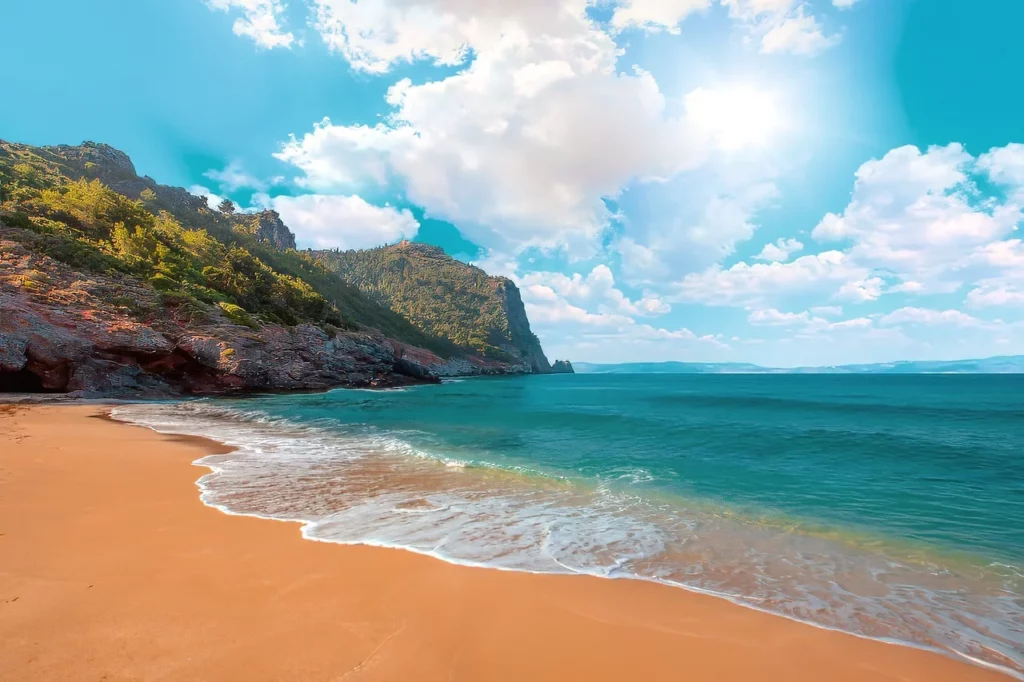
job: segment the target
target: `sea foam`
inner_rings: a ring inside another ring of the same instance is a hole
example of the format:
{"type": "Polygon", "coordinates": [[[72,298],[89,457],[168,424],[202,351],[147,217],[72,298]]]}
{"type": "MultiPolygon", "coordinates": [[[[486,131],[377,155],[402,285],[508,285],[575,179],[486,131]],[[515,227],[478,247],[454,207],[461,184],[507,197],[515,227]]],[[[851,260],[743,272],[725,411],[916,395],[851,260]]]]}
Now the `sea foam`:
{"type": "Polygon", "coordinates": [[[783,527],[677,499],[662,499],[629,491],[630,484],[651,480],[650,471],[630,467],[613,471],[609,480],[587,482],[417,450],[398,433],[328,421],[298,424],[254,410],[244,411],[205,401],[181,403],[119,406],[113,416],[163,432],[206,436],[237,448],[231,453],[204,457],[195,463],[211,470],[197,482],[204,503],[227,513],[303,523],[302,534],[310,540],[400,548],[467,565],[541,573],[573,573],[650,580],[723,597],[740,604],[823,627],[961,656],[1024,680],[1021,650],[1024,639],[1024,607],[1015,588],[1020,578],[972,566],[953,566],[920,556],[909,558],[857,546],[837,539],[792,532],[783,527]]]}

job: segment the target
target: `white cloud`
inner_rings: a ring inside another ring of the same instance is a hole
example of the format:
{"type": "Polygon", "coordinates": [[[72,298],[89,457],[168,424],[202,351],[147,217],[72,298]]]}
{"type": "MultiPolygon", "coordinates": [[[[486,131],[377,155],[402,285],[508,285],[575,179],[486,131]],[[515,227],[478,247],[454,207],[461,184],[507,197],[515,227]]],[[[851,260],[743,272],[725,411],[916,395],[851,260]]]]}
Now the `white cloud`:
{"type": "Polygon", "coordinates": [[[758,309],[751,312],[748,317],[748,320],[751,324],[759,326],[803,326],[809,324],[813,319],[809,312],[794,313],[782,312],[773,308],[767,309],[758,309]]]}
{"type": "Polygon", "coordinates": [[[860,0],[833,0],[832,4],[836,7],[840,9],[847,9],[851,7],[856,4],[860,0]]]}
{"type": "Polygon", "coordinates": [[[453,76],[420,84],[400,80],[387,94],[393,113],[377,126],[319,124],[311,132],[286,144],[277,157],[302,170],[301,182],[318,192],[346,191],[362,182],[397,183],[432,216],[453,222],[470,239],[486,248],[512,253],[533,246],[548,250],[564,247],[574,258],[595,254],[611,215],[603,199],[617,197],[626,183],[667,177],[704,162],[708,141],[683,119],[667,114],[664,97],[653,77],[645,71],[617,72],[619,49],[611,38],[585,16],[586,1],[529,0],[518,3],[481,3],[468,0],[318,0],[319,24],[328,41],[357,68],[379,73],[400,62],[426,58],[457,64],[471,51],[473,61],[453,76]]]}
{"type": "Polygon", "coordinates": [[[667,191],[686,197],[685,203],[673,210],[662,210],[647,220],[629,224],[626,235],[616,242],[615,250],[620,254],[624,277],[629,283],[664,287],[664,282],[695,271],[702,271],[732,254],[738,244],[751,238],[756,231],[755,214],[776,200],[777,190],[773,182],[758,180],[755,164],[739,162],[731,165],[712,165],[698,174],[692,173],[665,187],[667,191]]]}
{"type": "Polygon", "coordinates": [[[797,7],[797,0],[721,0],[721,4],[728,8],[731,17],[745,21],[756,21],[765,17],[771,18],[780,16],[784,16],[797,7]]]}
{"type": "Polygon", "coordinates": [[[1024,144],[1013,143],[1001,148],[994,148],[978,158],[978,168],[985,172],[993,182],[1008,187],[1011,193],[1017,201],[1024,201],[1024,144]]]}
{"type": "Polygon", "coordinates": [[[808,5],[794,0],[721,0],[722,4],[728,8],[730,16],[746,24],[750,33],[759,39],[761,53],[787,53],[805,56],[812,56],[838,44],[842,40],[840,35],[826,35],[815,16],[808,13],[808,5]]]}
{"type": "Polygon", "coordinates": [[[801,7],[797,12],[771,28],[761,37],[761,51],[767,54],[776,53],[788,53],[807,56],[813,56],[839,43],[841,39],[840,35],[825,36],[818,22],[813,16],[807,15],[801,7]]]}
{"type": "Polygon", "coordinates": [[[960,327],[979,327],[984,325],[983,321],[959,311],[950,309],[942,311],[913,307],[903,307],[884,316],[878,321],[880,325],[897,325],[912,324],[933,326],[938,325],[948,325],[960,327]]]}
{"type": "Polygon", "coordinates": [[[621,329],[635,324],[633,319],[622,315],[603,313],[591,313],[560,298],[549,288],[538,285],[532,285],[521,289],[528,315],[532,325],[541,329],[554,326],[563,326],[567,324],[609,329],[621,329]]]}
{"type": "Polygon", "coordinates": [[[667,303],[654,293],[645,290],[641,299],[632,301],[616,287],[614,277],[609,267],[603,264],[599,264],[585,276],[576,273],[571,276],[556,272],[534,272],[524,275],[518,282],[525,286],[540,286],[548,288],[558,295],[574,303],[597,309],[604,313],[615,313],[632,316],[653,316],[667,314],[672,309],[667,303]]]}
{"type": "Polygon", "coordinates": [[[810,309],[811,312],[817,315],[825,317],[837,317],[843,315],[843,308],[840,306],[817,306],[810,309]]]}
{"type": "Polygon", "coordinates": [[[974,308],[1001,307],[1019,307],[1024,308],[1024,289],[1017,288],[1010,286],[986,285],[974,289],[969,292],[966,298],[967,305],[974,308]]]}
{"type": "Polygon", "coordinates": [[[811,311],[804,311],[800,313],[793,313],[780,311],[774,308],[753,310],[748,317],[750,324],[757,326],[772,326],[790,329],[798,329],[804,336],[834,332],[855,331],[869,329],[874,326],[874,321],[868,317],[861,317],[832,322],[824,318],[813,315],[811,311]]]}
{"type": "Polygon", "coordinates": [[[828,251],[801,257],[789,263],[756,263],[752,265],[741,262],[727,269],[716,266],[702,272],[690,274],[674,285],[672,299],[708,305],[741,306],[756,305],[782,297],[821,291],[829,286],[838,287],[849,281],[856,281],[867,275],[864,270],[851,264],[847,255],[839,251],[828,251]]]}
{"type": "MultiPolygon", "coordinates": [[[[718,266],[687,276],[673,287],[674,298],[717,305],[759,305],[788,296],[806,296],[856,302],[874,301],[896,293],[922,295],[956,292],[967,283],[976,286],[969,300],[974,306],[1012,304],[1015,292],[1024,288],[1024,252],[1024,244],[1012,236],[1024,216],[1012,193],[1005,202],[998,196],[984,194],[971,176],[983,171],[1005,186],[1015,187],[1018,145],[993,150],[976,161],[958,143],[921,151],[911,145],[892,150],[882,158],[866,162],[857,170],[852,199],[842,213],[828,213],[811,233],[817,241],[841,243],[842,248],[799,258],[792,262],[739,263],[726,270],[718,266]]],[[[757,256],[764,261],[782,255],[771,247],[757,256]]]]}
{"type": "Polygon", "coordinates": [[[711,0],[624,0],[615,8],[611,22],[613,27],[620,30],[632,27],[653,30],[666,30],[670,32],[678,32],[678,26],[686,17],[695,12],[708,9],[711,5],[711,0]]]}
{"type": "Polygon", "coordinates": [[[587,4],[586,0],[523,0],[513,3],[470,0],[310,0],[315,12],[314,24],[330,48],[338,52],[356,69],[376,73],[385,72],[396,64],[427,59],[441,65],[461,65],[471,51],[477,54],[514,46],[525,47],[532,38],[555,38],[568,42],[564,47],[585,59],[603,59],[612,41],[605,34],[592,28],[584,15],[587,4]]]}
{"type": "Polygon", "coordinates": [[[774,243],[766,244],[760,253],[753,258],[757,260],[775,262],[785,262],[789,260],[792,254],[803,250],[804,246],[801,242],[795,239],[790,239],[780,238],[774,243]]]}
{"type": "Polygon", "coordinates": [[[193,195],[199,197],[206,197],[208,207],[215,210],[222,201],[224,197],[215,194],[209,189],[203,186],[197,185],[193,185],[188,188],[188,192],[193,195]]]}
{"type": "Polygon", "coordinates": [[[492,251],[488,251],[476,260],[470,263],[491,275],[502,276],[515,281],[517,280],[518,263],[516,259],[500,252],[492,251]]]}
{"type": "Polygon", "coordinates": [[[362,249],[379,246],[415,236],[420,225],[408,210],[398,210],[392,207],[381,207],[370,204],[359,196],[325,195],[309,194],[295,197],[287,196],[257,198],[259,204],[277,211],[285,222],[293,231],[300,246],[318,248],[362,249]]]}
{"type": "MultiPolygon", "coordinates": [[[[923,153],[912,145],[892,150],[881,159],[867,162],[857,171],[852,200],[841,215],[827,214],[813,231],[814,238],[820,241],[845,241],[851,244],[846,252],[852,262],[875,271],[888,273],[897,280],[890,291],[925,293],[951,292],[980,273],[977,267],[988,253],[994,260],[1006,255],[1004,238],[1011,234],[1022,217],[1019,206],[999,203],[996,197],[979,197],[977,187],[969,177],[975,171],[974,160],[958,143],[942,147],[932,147],[923,153]]],[[[881,294],[879,286],[872,286],[863,298],[870,300],[881,294]]],[[[851,282],[851,293],[858,285],[851,282]]]]}
{"type": "Polygon", "coordinates": [[[240,161],[233,161],[224,170],[208,170],[204,176],[217,182],[224,192],[233,192],[244,188],[253,189],[261,192],[267,190],[267,184],[246,172],[240,161]]]}
{"type": "Polygon", "coordinates": [[[879,277],[868,277],[855,281],[847,282],[842,285],[836,295],[836,299],[851,301],[856,303],[877,300],[882,294],[885,282],[879,277]]]}
{"type": "Polygon", "coordinates": [[[237,10],[243,14],[233,23],[233,32],[237,35],[251,38],[260,47],[270,49],[279,47],[290,48],[295,41],[294,35],[283,30],[279,20],[285,9],[284,3],[279,0],[206,0],[211,9],[224,11],[237,10]]]}

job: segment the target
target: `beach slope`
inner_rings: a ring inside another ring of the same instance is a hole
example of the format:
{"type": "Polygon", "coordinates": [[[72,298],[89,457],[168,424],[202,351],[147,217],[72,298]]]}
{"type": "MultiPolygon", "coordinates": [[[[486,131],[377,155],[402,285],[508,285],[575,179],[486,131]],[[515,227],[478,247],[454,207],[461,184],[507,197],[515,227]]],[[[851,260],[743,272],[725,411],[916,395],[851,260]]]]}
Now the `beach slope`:
{"type": "Polygon", "coordinates": [[[650,583],[571,576],[543,576],[461,567],[404,551],[303,541],[297,525],[225,515],[200,503],[194,481],[204,472],[190,463],[219,445],[207,441],[174,439],[104,419],[105,408],[94,406],[0,406],[0,680],[414,680],[421,682],[448,680],[639,680],[835,682],[1006,682],[1007,676],[936,654],[826,631],[738,606],[723,600],[650,583]]]}

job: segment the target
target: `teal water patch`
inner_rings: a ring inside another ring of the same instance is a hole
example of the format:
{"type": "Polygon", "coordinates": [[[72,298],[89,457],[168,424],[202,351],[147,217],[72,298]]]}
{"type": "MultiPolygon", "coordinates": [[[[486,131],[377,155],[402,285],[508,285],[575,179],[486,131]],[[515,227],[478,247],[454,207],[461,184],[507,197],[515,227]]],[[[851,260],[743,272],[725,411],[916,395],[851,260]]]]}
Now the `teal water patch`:
{"type": "Polygon", "coordinates": [[[230,512],[302,521],[311,539],[401,547],[464,563],[507,569],[642,578],[720,594],[735,601],[827,627],[959,654],[1020,673],[1024,635],[1024,457],[1024,376],[847,376],[567,375],[473,380],[392,392],[356,391],[120,408],[121,416],[167,431],[201,433],[240,446],[237,452],[204,460],[215,471],[200,481],[205,501],[230,512]]]}

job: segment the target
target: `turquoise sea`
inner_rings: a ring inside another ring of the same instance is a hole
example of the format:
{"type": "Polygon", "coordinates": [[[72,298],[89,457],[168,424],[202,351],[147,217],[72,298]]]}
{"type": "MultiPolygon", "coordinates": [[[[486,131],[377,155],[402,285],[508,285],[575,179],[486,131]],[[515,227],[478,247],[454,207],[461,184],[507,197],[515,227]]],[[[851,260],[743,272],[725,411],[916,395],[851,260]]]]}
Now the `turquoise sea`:
{"type": "Polygon", "coordinates": [[[115,415],[162,431],[203,434],[240,447],[237,451],[200,461],[213,470],[199,481],[204,501],[225,511],[304,522],[304,535],[319,540],[401,547],[456,562],[503,569],[645,579],[720,595],[737,603],[860,635],[939,650],[1024,675],[1024,375],[560,375],[472,379],[395,391],[358,391],[121,406],[115,415]]]}

